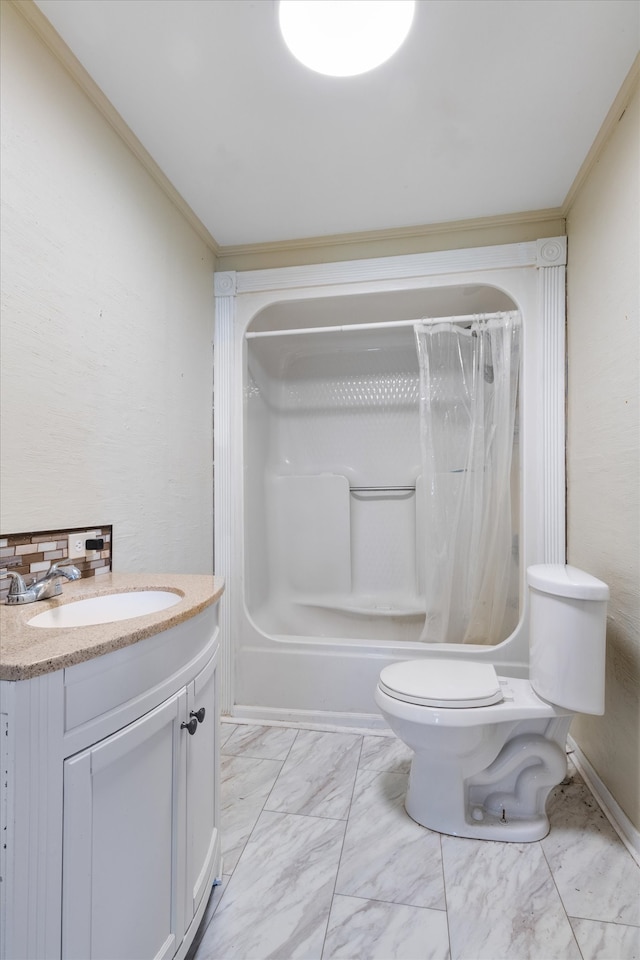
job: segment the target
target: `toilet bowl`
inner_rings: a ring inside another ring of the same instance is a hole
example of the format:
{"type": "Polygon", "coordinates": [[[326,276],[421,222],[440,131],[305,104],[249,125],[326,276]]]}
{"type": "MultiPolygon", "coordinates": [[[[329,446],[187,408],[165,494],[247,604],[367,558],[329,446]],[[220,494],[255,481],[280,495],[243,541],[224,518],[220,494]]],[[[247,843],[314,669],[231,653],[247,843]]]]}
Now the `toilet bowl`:
{"type": "Polygon", "coordinates": [[[550,831],[545,808],[549,793],[566,774],[566,739],[574,713],[604,713],[604,664],[608,587],[601,581],[573,567],[562,565],[535,565],[526,571],[529,594],[529,680],[499,676],[491,662],[433,658],[393,663],[382,670],[375,693],[376,702],[392,731],[414,751],[405,806],[409,815],[420,824],[440,832],[462,837],[523,842],[539,840],[550,831]]]}

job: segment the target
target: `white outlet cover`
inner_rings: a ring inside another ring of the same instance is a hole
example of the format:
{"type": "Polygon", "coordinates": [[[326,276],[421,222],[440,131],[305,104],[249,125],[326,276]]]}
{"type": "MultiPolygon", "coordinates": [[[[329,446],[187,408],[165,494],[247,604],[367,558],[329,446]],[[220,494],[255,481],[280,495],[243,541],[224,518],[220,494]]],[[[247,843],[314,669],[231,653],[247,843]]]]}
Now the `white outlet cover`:
{"type": "Polygon", "coordinates": [[[76,532],[68,535],[68,559],[78,559],[86,556],[85,541],[91,535],[86,531],[84,532],[76,532]]]}

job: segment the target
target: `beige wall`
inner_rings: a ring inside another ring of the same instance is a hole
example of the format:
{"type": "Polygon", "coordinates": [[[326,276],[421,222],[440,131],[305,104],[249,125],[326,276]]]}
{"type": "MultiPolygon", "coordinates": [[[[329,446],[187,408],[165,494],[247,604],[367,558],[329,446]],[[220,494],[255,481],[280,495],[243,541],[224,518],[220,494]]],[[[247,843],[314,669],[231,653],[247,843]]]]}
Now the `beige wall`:
{"type": "Polygon", "coordinates": [[[640,429],[639,412],[640,328],[639,324],[640,258],[640,100],[638,88],[573,201],[568,214],[568,561],[602,578],[611,587],[607,639],[606,715],[601,718],[577,717],[572,727],[573,737],[628,818],[640,830],[640,710],[639,705],[640,675],[640,429]]]}
{"type": "Polygon", "coordinates": [[[212,570],[212,416],[213,254],[78,86],[11,4],[2,2],[2,419],[1,423],[2,481],[0,533],[113,523],[115,569],[207,572],[212,570]]]}

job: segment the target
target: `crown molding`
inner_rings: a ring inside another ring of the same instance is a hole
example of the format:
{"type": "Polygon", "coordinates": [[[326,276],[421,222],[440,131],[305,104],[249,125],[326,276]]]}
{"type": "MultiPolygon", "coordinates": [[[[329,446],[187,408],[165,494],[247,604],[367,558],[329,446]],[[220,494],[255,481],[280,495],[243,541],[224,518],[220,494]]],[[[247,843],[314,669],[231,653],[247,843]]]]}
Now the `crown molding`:
{"type": "Polygon", "coordinates": [[[450,221],[379,230],[319,236],[280,241],[271,241],[262,243],[219,246],[221,256],[241,254],[263,253],[268,250],[281,251],[310,247],[331,246],[343,243],[374,242],[428,236],[445,232],[457,232],[494,226],[545,221],[560,216],[560,207],[548,209],[462,220],[450,221]]]}
{"type": "Polygon", "coordinates": [[[614,100],[597,135],[566,196],[561,208],[561,215],[566,218],[578,194],[589,175],[593,167],[597,162],[601,153],[625,111],[640,81],[640,54],[638,54],[632,66],[614,100]]]}
{"type": "Polygon", "coordinates": [[[214,255],[219,255],[220,246],[195,213],[175,188],[114,107],[51,24],[33,0],[8,0],[20,14],[50,51],[58,60],[113,129],[143,166],[165,195],[175,206],[214,255]]]}
{"type": "Polygon", "coordinates": [[[482,234],[496,233],[496,240],[487,237],[485,242],[508,243],[535,239],[564,232],[564,217],[559,207],[546,209],[455,221],[449,221],[398,228],[302,238],[291,240],[235,245],[220,245],[218,255],[218,269],[256,269],[284,265],[299,265],[327,260],[328,247],[340,259],[354,259],[353,248],[362,248],[359,256],[372,256],[365,250],[375,245],[405,247],[401,252],[422,252],[449,247],[482,245],[482,234]],[[474,235],[474,243],[463,240],[463,235],[474,235]]]}

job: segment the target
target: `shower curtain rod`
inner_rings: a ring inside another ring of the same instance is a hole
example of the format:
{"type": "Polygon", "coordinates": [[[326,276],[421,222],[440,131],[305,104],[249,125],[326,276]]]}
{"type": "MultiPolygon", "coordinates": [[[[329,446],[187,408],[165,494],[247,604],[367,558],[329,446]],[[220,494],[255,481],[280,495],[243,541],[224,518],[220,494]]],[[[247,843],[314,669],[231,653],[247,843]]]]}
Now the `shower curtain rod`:
{"type": "Polygon", "coordinates": [[[486,321],[503,318],[514,315],[518,311],[503,311],[494,313],[414,319],[414,320],[361,323],[357,324],[302,328],[287,329],[268,331],[247,332],[245,335],[246,339],[254,339],[266,337],[293,336],[315,333],[344,332],[383,329],[414,326],[421,323],[432,324],[446,322],[470,324],[474,321],[486,321]]]}

